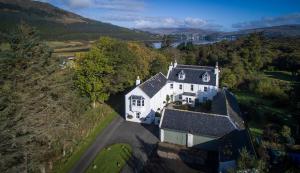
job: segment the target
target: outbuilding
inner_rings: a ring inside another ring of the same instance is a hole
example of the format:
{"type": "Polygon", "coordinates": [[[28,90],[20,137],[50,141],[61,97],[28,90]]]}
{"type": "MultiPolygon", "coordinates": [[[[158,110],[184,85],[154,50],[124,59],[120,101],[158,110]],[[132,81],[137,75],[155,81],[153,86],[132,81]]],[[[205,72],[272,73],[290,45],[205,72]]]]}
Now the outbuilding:
{"type": "Polygon", "coordinates": [[[218,150],[218,139],[231,131],[236,130],[234,125],[227,116],[225,116],[209,113],[197,112],[175,109],[165,109],[163,112],[162,119],[160,125],[160,138],[161,142],[166,142],[180,145],[184,145],[188,147],[196,147],[211,150],[218,150]]]}

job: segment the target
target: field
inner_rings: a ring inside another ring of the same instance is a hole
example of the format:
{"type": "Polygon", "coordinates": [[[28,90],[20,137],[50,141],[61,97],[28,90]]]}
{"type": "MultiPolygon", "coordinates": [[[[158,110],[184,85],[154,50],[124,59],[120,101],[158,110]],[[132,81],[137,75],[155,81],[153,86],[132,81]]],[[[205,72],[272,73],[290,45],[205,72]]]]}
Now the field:
{"type": "MultiPolygon", "coordinates": [[[[248,123],[249,128],[253,136],[258,136],[262,135],[265,125],[272,123],[280,125],[286,125],[293,129],[297,128],[297,124],[295,120],[292,115],[292,111],[289,105],[287,104],[278,105],[278,103],[276,103],[276,99],[265,98],[257,94],[253,93],[249,91],[235,91],[234,93],[238,99],[242,112],[247,115],[248,123]]],[[[275,80],[280,81],[280,84],[286,85],[287,88],[291,87],[291,85],[299,85],[299,79],[293,76],[290,72],[280,71],[265,71],[265,77],[275,80]]]]}
{"type": "Polygon", "coordinates": [[[53,49],[53,55],[56,56],[62,57],[73,56],[77,53],[87,52],[90,48],[93,41],[48,41],[46,44],[51,48],[53,49]]]}
{"type": "Polygon", "coordinates": [[[130,158],[132,151],[132,149],[130,145],[126,144],[115,144],[113,145],[108,147],[104,149],[97,155],[95,159],[86,172],[89,173],[98,173],[103,172],[116,173],[120,172],[126,163],[126,161],[130,158]]]}

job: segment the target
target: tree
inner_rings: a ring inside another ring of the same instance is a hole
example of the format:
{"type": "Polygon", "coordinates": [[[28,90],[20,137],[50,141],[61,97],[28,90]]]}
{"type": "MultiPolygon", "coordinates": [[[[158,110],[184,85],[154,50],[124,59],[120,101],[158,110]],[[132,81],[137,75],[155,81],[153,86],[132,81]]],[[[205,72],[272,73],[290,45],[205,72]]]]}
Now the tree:
{"type": "Polygon", "coordinates": [[[240,156],[237,161],[237,168],[236,172],[241,172],[254,173],[258,172],[261,173],[268,172],[267,166],[265,162],[262,160],[257,159],[248,152],[246,148],[242,148],[242,149],[240,152],[240,156]]]}
{"type": "Polygon", "coordinates": [[[231,69],[225,68],[221,71],[221,85],[224,86],[228,87],[229,88],[234,88],[237,84],[237,78],[234,73],[231,72],[233,71],[229,70],[231,69]]]}
{"type": "Polygon", "coordinates": [[[166,57],[143,46],[136,43],[129,43],[107,37],[103,37],[96,41],[89,52],[77,61],[78,66],[76,73],[75,83],[82,93],[90,98],[94,106],[97,101],[102,102],[108,99],[109,95],[125,90],[127,88],[132,86],[137,76],[144,78],[148,76],[151,67],[151,73],[156,73],[163,70],[167,70],[168,63],[166,57]]]}
{"type": "Polygon", "coordinates": [[[108,97],[109,96],[108,89],[110,87],[110,83],[107,78],[107,75],[111,73],[113,70],[112,66],[109,65],[109,61],[108,57],[104,55],[100,52],[94,49],[91,50],[91,51],[87,53],[84,57],[78,59],[79,63],[78,61],[79,66],[76,70],[75,80],[75,84],[77,87],[81,92],[83,94],[89,97],[92,103],[92,106],[95,107],[96,105],[96,101],[100,101],[101,102],[105,101],[108,97]]]}
{"type": "Polygon", "coordinates": [[[170,99],[170,96],[168,95],[166,95],[166,103],[169,103],[170,99]]]}
{"type": "Polygon", "coordinates": [[[51,49],[42,42],[41,42],[36,29],[31,27],[27,24],[23,22],[17,27],[17,30],[12,34],[7,36],[13,55],[13,57],[20,60],[21,59],[27,61],[27,62],[34,58],[38,58],[41,60],[45,60],[42,62],[46,63],[48,58],[50,57],[52,52],[51,49]]]}

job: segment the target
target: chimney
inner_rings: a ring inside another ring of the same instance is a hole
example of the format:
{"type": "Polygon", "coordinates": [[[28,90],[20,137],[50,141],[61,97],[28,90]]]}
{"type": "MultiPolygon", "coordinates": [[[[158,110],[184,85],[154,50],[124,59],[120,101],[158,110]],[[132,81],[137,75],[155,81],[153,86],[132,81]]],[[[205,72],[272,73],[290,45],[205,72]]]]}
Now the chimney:
{"type": "Polygon", "coordinates": [[[136,81],[136,86],[140,84],[141,80],[140,82],[140,79],[138,75],[136,81]]]}
{"type": "Polygon", "coordinates": [[[174,69],[177,65],[177,62],[175,58],[174,65],[174,69]]]}
{"type": "Polygon", "coordinates": [[[171,61],[171,64],[170,64],[168,69],[167,76],[168,77],[173,68],[173,63],[171,61]]]}
{"type": "Polygon", "coordinates": [[[215,69],[214,68],[214,73],[216,76],[216,85],[219,89],[219,73],[220,71],[218,67],[218,62],[216,62],[215,69]]]}

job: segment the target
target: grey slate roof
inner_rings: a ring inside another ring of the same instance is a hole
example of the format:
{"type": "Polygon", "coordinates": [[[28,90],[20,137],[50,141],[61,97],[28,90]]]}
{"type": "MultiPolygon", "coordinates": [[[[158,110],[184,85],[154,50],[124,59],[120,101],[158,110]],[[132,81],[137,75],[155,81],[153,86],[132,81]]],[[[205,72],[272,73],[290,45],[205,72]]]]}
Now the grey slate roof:
{"type": "Polygon", "coordinates": [[[140,87],[142,91],[143,91],[151,98],[166,84],[167,80],[167,78],[161,73],[157,73],[157,74],[153,76],[149,79],[143,83],[139,85],[139,89],[140,87]]]}
{"type": "Polygon", "coordinates": [[[243,119],[241,116],[241,115],[238,103],[234,95],[226,89],[221,89],[213,99],[212,104],[212,113],[216,114],[225,115],[229,116],[229,117],[234,124],[240,129],[244,129],[245,127],[243,119]]]}
{"type": "Polygon", "coordinates": [[[195,93],[187,92],[183,92],[182,96],[183,95],[190,96],[196,96],[196,94],[195,93]]]}
{"type": "Polygon", "coordinates": [[[174,68],[173,68],[168,77],[168,80],[184,83],[202,84],[205,85],[211,85],[215,86],[216,84],[216,76],[214,73],[214,67],[202,66],[184,65],[178,65],[174,68]],[[210,76],[210,81],[208,82],[203,82],[202,77],[202,76],[206,71],[210,76]],[[185,74],[185,78],[184,80],[180,80],[178,79],[178,75],[182,70],[185,74]]]}
{"type": "Polygon", "coordinates": [[[170,129],[179,131],[184,132],[188,132],[196,135],[200,135],[216,137],[221,137],[229,133],[235,129],[234,125],[232,124],[230,120],[227,116],[223,116],[205,113],[188,111],[175,109],[165,109],[164,113],[163,114],[163,118],[161,124],[161,128],[164,129],[170,129]]]}
{"type": "Polygon", "coordinates": [[[255,156],[256,155],[255,152],[253,145],[251,141],[249,132],[245,129],[246,130],[235,130],[221,138],[220,140],[222,144],[219,149],[219,161],[223,162],[237,159],[239,157],[240,153],[240,151],[244,148],[246,148],[249,153],[255,156]]]}

